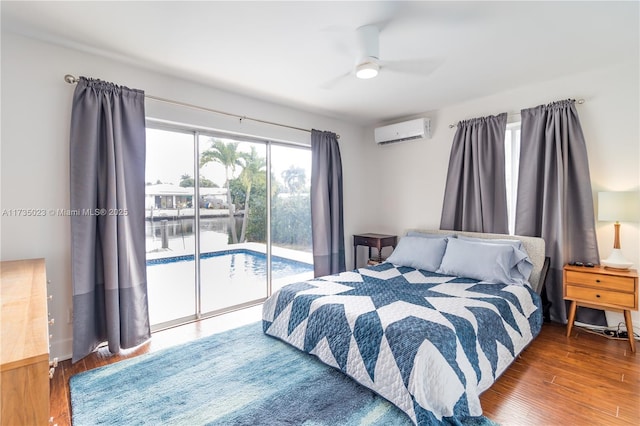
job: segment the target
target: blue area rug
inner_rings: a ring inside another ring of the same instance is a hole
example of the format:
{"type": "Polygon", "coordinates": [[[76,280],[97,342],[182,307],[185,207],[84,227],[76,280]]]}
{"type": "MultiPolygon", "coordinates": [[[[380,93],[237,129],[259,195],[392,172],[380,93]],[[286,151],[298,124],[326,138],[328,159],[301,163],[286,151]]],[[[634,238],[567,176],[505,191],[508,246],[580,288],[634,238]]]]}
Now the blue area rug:
{"type": "MultiPolygon", "coordinates": [[[[72,422],[74,426],[95,425],[284,425],[332,426],[365,425],[412,425],[410,419],[392,404],[345,376],[337,370],[323,364],[313,356],[304,353],[262,333],[261,323],[253,324],[154,353],[141,356],[75,375],[70,380],[72,422]]],[[[490,425],[495,424],[484,417],[473,422],[478,425],[490,425]]]]}

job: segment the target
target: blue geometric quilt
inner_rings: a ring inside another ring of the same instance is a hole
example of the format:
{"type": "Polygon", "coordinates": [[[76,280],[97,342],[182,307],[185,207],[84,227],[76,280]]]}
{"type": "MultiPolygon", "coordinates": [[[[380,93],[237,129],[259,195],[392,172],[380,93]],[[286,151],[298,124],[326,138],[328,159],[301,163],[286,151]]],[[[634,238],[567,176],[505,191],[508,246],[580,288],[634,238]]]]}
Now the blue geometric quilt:
{"type": "Polygon", "coordinates": [[[396,267],[389,263],[319,278],[283,287],[266,301],[263,308],[263,329],[266,334],[280,339],[336,368],[390,401],[407,414],[416,425],[460,423],[463,419],[482,415],[479,395],[491,386],[520,353],[539,333],[542,323],[541,303],[538,295],[528,286],[483,283],[472,279],[447,276],[408,267],[396,267]]]}

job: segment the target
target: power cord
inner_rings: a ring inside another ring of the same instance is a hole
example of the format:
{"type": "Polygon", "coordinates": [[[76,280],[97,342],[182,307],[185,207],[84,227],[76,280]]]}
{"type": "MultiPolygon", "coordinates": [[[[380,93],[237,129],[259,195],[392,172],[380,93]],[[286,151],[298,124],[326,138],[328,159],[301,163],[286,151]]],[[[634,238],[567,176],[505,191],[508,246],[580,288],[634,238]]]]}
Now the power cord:
{"type": "MultiPolygon", "coordinates": [[[[620,322],[617,327],[603,328],[594,328],[581,326],[582,329],[591,333],[601,335],[610,339],[617,340],[628,340],[629,336],[625,323],[620,322]]],[[[635,340],[640,340],[640,336],[633,330],[633,335],[635,340]]]]}

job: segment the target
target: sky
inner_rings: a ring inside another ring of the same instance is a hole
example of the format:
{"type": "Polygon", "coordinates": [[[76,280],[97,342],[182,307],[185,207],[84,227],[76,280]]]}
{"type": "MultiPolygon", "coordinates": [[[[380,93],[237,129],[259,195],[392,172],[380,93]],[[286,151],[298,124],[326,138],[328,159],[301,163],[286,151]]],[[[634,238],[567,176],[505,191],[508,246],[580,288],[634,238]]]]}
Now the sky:
{"type": "MultiPolygon", "coordinates": [[[[145,181],[153,183],[159,180],[163,183],[170,183],[178,185],[183,174],[194,176],[194,143],[192,134],[173,132],[147,128],[146,166],[145,181]]],[[[309,149],[294,148],[272,145],[272,168],[277,179],[281,180],[281,173],[292,165],[305,168],[307,180],[311,177],[311,153],[309,149]]],[[[222,187],[224,186],[225,176],[224,167],[218,163],[210,163],[201,168],[201,175],[222,187]]],[[[249,153],[251,145],[256,146],[258,152],[266,157],[266,145],[255,143],[241,142],[238,149],[249,153]]],[[[208,149],[210,145],[210,137],[201,136],[200,145],[201,150],[208,149]]],[[[236,171],[236,176],[241,171],[239,167],[236,171]]]]}

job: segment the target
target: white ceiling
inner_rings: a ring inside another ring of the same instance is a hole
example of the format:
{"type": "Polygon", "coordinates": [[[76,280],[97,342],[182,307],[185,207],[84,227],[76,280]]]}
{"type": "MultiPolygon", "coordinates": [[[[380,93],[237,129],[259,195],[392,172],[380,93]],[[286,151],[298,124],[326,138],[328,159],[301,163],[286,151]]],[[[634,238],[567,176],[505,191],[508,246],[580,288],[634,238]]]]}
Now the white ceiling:
{"type": "Polygon", "coordinates": [[[628,60],[639,60],[639,2],[478,2],[186,2],[147,1],[143,2],[18,2],[1,1],[2,29],[122,60],[155,70],[262,99],[365,124],[369,124],[440,108],[466,100],[561,76],[628,60]],[[355,30],[360,26],[374,23],[380,25],[380,55],[382,60],[432,60],[439,64],[435,71],[418,75],[394,72],[383,67],[379,76],[371,80],[358,80],[352,75],[333,81],[352,69],[356,60],[355,30]]]}

